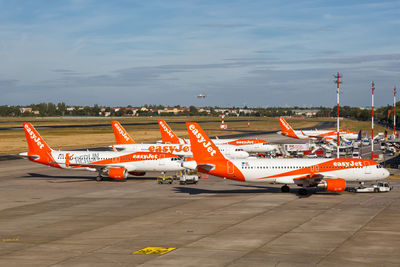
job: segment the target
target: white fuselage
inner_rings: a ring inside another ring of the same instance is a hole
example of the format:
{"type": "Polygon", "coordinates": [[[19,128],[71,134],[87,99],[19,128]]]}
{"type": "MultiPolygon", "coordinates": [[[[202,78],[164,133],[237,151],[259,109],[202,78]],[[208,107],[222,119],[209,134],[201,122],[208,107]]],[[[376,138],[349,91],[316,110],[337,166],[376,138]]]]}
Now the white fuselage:
{"type": "MultiPolygon", "coordinates": [[[[79,168],[79,164],[83,164],[86,166],[89,164],[103,164],[109,166],[116,166],[125,168],[129,172],[135,171],[138,172],[148,172],[152,171],[156,172],[177,171],[183,171],[182,162],[179,158],[163,157],[162,153],[155,155],[136,155],[123,152],[112,152],[90,151],[55,151],[53,150],[51,154],[57,164],[62,168],[71,169],[75,169],[79,168]]],[[[84,167],[84,169],[90,169],[90,167],[84,167]]]]}
{"type": "MultiPolygon", "coordinates": [[[[318,138],[326,138],[337,139],[337,133],[336,131],[324,130],[306,130],[304,131],[294,130],[295,134],[301,139],[318,138]]],[[[359,137],[357,133],[340,133],[340,137],[341,137],[348,140],[355,140],[359,137]]]]}
{"type": "MultiPolygon", "coordinates": [[[[287,184],[291,184],[295,183],[294,179],[304,176],[306,173],[311,171],[323,175],[324,179],[335,178],[341,178],[349,182],[358,181],[372,181],[384,179],[389,176],[389,172],[379,165],[359,166],[335,166],[332,164],[323,164],[328,163],[333,159],[253,159],[255,160],[248,161],[232,160],[232,163],[241,171],[244,176],[246,181],[257,182],[265,182],[287,184]]],[[[367,161],[362,165],[368,165],[367,161]]],[[[347,163],[342,164],[346,165],[347,163]]]]}
{"type": "MultiPolygon", "coordinates": [[[[279,146],[274,144],[270,144],[265,142],[263,143],[250,143],[246,144],[245,142],[239,145],[233,145],[228,143],[233,142],[240,143],[240,139],[211,139],[212,142],[216,145],[221,148],[223,146],[232,146],[241,149],[246,152],[251,153],[266,153],[270,152],[277,151],[279,150],[279,146]]],[[[184,139],[180,138],[179,140],[181,145],[182,144],[190,145],[190,140],[188,139],[184,139]]],[[[229,157],[232,158],[243,158],[245,157],[238,155],[240,156],[233,157],[229,157]]]]}

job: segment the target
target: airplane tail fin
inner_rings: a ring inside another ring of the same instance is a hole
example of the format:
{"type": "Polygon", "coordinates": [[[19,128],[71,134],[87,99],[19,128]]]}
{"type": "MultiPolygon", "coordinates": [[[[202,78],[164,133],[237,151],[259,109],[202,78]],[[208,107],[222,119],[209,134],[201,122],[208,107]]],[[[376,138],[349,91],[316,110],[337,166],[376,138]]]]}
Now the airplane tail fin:
{"type": "Polygon", "coordinates": [[[186,123],[190,140],[191,148],[193,155],[194,160],[199,164],[206,163],[212,163],[219,160],[224,160],[226,159],[215,144],[214,144],[199,125],[198,123],[192,122],[188,122],[186,123]]]}
{"type": "Polygon", "coordinates": [[[358,134],[357,140],[360,141],[362,138],[362,134],[361,129],[358,134]]]}
{"type": "Polygon", "coordinates": [[[23,123],[23,126],[29,150],[28,153],[21,153],[20,155],[28,158],[33,161],[52,166],[55,165],[54,160],[51,154],[52,150],[43,139],[36,130],[31,123],[23,123]]]}
{"type": "Polygon", "coordinates": [[[137,144],[129,135],[126,131],[118,121],[111,121],[112,126],[116,141],[116,142],[118,145],[125,144],[137,144]]]}
{"type": "Polygon", "coordinates": [[[220,177],[224,177],[229,179],[241,181],[245,181],[245,178],[243,174],[235,164],[231,161],[225,158],[218,148],[210,139],[205,133],[198,123],[188,122],[186,123],[190,140],[192,153],[197,166],[198,171],[201,172],[211,174],[220,177]]]}
{"type": "Polygon", "coordinates": [[[281,117],[279,118],[281,129],[282,135],[284,135],[290,137],[299,139],[299,138],[294,131],[291,126],[287,123],[283,117],[281,117]]]}
{"type": "Polygon", "coordinates": [[[179,144],[180,142],[179,138],[177,136],[172,130],[167,123],[163,120],[158,120],[158,122],[161,134],[163,144],[164,143],[179,144]]]}

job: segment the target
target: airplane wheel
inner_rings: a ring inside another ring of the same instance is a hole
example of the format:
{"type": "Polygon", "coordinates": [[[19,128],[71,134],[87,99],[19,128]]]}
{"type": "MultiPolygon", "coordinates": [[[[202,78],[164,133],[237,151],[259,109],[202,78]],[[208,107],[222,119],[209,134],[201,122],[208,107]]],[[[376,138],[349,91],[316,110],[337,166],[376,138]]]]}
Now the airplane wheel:
{"type": "Polygon", "coordinates": [[[285,185],[281,187],[281,191],[285,193],[288,193],[290,190],[289,186],[285,185]]]}
{"type": "Polygon", "coordinates": [[[99,182],[103,180],[103,177],[101,176],[97,176],[96,178],[96,182],[97,181],[99,182]]]}
{"type": "Polygon", "coordinates": [[[376,188],[374,190],[375,193],[379,192],[379,190],[380,189],[376,188]]]}
{"type": "Polygon", "coordinates": [[[308,193],[308,192],[305,188],[301,188],[300,190],[299,188],[299,194],[302,195],[307,195],[308,193]]]}

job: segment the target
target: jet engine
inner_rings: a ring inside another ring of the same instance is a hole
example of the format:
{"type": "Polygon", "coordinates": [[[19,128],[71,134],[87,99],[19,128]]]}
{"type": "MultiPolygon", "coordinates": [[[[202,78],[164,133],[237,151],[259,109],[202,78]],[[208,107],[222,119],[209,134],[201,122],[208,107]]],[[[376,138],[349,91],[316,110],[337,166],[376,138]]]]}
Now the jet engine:
{"type": "Polygon", "coordinates": [[[128,173],[135,176],[143,176],[147,173],[145,172],[132,171],[128,173]]]}
{"type": "Polygon", "coordinates": [[[112,168],[108,169],[108,176],[113,179],[126,179],[128,174],[126,169],[124,168],[112,168]]]}
{"type": "Polygon", "coordinates": [[[334,192],[340,192],[344,191],[346,187],[346,183],[344,179],[340,179],[340,178],[338,179],[329,179],[323,180],[316,186],[319,188],[324,188],[327,190],[325,191],[334,192]]]}

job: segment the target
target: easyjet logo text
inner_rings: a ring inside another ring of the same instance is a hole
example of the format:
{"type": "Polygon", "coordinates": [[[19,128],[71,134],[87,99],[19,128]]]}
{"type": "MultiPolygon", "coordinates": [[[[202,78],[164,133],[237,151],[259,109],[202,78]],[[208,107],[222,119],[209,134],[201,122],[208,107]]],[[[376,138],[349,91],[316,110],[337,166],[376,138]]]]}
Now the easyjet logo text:
{"type": "Polygon", "coordinates": [[[264,143],[262,142],[257,142],[253,140],[234,140],[236,141],[228,142],[228,144],[237,145],[247,145],[259,143],[264,143]]]}
{"type": "Polygon", "coordinates": [[[358,161],[354,162],[356,161],[346,161],[344,162],[333,162],[333,165],[336,167],[363,167],[362,162],[358,161]]]}
{"type": "Polygon", "coordinates": [[[186,145],[174,145],[176,146],[168,145],[161,145],[157,146],[149,146],[149,148],[148,148],[150,152],[159,152],[170,153],[189,152],[190,150],[190,146],[186,145]]]}
{"type": "Polygon", "coordinates": [[[197,139],[197,142],[203,145],[204,147],[211,156],[213,156],[216,154],[216,150],[212,148],[211,143],[209,140],[207,143],[207,141],[193,124],[192,123],[189,127],[189,128],[193,134],[197,139]]]}
{"type": "Polygon", "coordinates": [[[128,137],[126,132],[122,129],[121,128],[116,122],[114,125],[118,131],[120,135],[122,135],[126,141],[129,141],[129,137],[128,137]]]}
{"type": "Polygon", "coordinates": [[[170,129],[161,121],[160,120],[160,124],[162,128],[164,131],[165,132],[171,137],[169,138],[174,138],[174,135],[170,129]]]}
{"type": "Polygon", "coordinates": [[[26,123],[25,126],[24,126],[26,130],[29,134],[31,139],[35,142],[40,149],[41,149],[45,146],[44,145],[41,140],[39,136],[36,136],[36,135],[33,130],[31,130],[29,126],[26,123]]]}
{"type": "Polygon", "coordinates": [[[158,155],[156,154],[140,154],[138,155],[132,155],[132,158],[135,159],[143,159],[145,160],[158,159],[158,155]]]}

